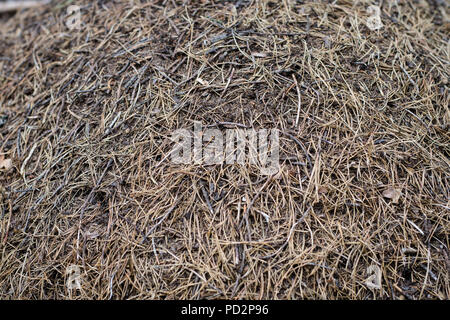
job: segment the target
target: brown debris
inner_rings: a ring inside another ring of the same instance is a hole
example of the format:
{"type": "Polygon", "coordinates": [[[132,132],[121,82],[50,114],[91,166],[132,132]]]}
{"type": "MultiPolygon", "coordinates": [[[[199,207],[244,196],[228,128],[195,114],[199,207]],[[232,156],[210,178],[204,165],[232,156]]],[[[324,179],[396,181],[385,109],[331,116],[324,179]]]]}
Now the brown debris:
{"type": "Polygon", "coordinates": [[[303,299],[449,299],[450,293],[448,266],[449,227],[450,129],[448,79],[450,74],[446,22],[448,8],[434,0],[422,7],[408,1],[382,1],[380,30],[370,31],[366,25],[370,1],[115,1],[74,1],[69,4],[80,6],[81,24],[66,24],[68,3],[58,2],[0,18],[0,154],[13,161],[11,170],[0,170],[0,298],[103,299],[303,299]],[[229,128],[280,129],[280,170],[274,178],[263,175],[257,164],[221,165],[174,164],[170,161],[171,135],[177,129],[193,130],[193,121],[222,130],[229,128]],[[68,286],[67,270],[81,271],[80,289],[68,286]]]}

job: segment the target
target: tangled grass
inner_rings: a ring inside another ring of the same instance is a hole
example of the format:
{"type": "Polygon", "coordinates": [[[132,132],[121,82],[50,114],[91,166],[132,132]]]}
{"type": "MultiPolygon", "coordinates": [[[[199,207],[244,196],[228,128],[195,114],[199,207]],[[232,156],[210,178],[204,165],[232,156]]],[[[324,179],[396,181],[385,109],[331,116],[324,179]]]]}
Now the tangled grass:
{"type": "Polygon", "coordinates": [[[449,222],[450,134],[449,87],[449,7],[446,1],[195,1],[191,0],[141,1],[98,1],[58,2],[0,17],[0,299],[11,299],[449,299],[449,222]],[[221,129],[238,127],[279,129],[280,134],[280,172],[265,177],[257,165],[181,165],[170,162],[171,134],[181,128],[192,130],[194,120],[221,129]],[[380,5],[382,29],[372,31],[367,27],[368,5],[380,5]],[[67,6],[77,4],[81,9],[81,29],[67,27],[67,6]],[[69,266],[78,266],[81,276],[81,288],[68,288],[69,266]],[[6,158],[12,165],[1,166],[6,158]]]}

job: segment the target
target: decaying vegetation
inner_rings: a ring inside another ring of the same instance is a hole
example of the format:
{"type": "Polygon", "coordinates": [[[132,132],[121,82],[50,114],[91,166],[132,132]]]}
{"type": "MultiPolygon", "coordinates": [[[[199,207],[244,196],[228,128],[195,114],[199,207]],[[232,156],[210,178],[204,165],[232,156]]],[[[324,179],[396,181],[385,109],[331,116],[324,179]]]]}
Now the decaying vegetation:
{"type": "Polygon", "coordinates": [[[186,299],[213,298],[241,299],[449,299],[449,175],[449,9],[446,1],[221,1],[62,1],[0,17],[0,298],[186,299]],[[178,128],[192,129],[194,120],[221,129],[238,127],[279,129],[281,150],[279,174],[264,177],[256,165],[180,165],[170,162],[171,133],[178,128]],[[382,28],[372,31],[366,26],[369,5],[380,5],[382,28]],[[68,289],[68,267],[77,265],[81,274],[81,289],[68,289]],[[81,28],[68,23],[67,6],[80,5],[81,28]]]}

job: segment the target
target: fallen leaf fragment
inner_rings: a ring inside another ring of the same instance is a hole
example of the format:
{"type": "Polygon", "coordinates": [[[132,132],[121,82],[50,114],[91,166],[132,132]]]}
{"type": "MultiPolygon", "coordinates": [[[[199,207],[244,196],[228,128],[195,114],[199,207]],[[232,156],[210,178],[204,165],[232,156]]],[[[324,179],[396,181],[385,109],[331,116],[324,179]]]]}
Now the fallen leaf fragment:
{"type": "Polygon", "coordinates": [[[402,195],[401,190],[393,188],[388,188],[382,193],[383,197],[387,198],[392,200],[392,203],[397,204],[401,196],[402,195]]]}
{"type": "Polygon", "coordinates": [[[382,287],[382,273],[380,267],[376,265],[372,265],[367,268],[367,272],[369,276],[366,280],[365,285],[370,289],[376,289],[380,290],[382,287]]]}
{"type": "Polygon", "coordinates": [[[0,156],[0,170],[8,170],[12,168],[12,160],[10,159],[4,159],[4,156],[0,156]]]}
{"type": "Polygon", "coordinates": [[[324,194],[328,192],[328,189],[326,187],[322,186],[320,188],[319,186],[318,193],[320,194],[324,194]]]}

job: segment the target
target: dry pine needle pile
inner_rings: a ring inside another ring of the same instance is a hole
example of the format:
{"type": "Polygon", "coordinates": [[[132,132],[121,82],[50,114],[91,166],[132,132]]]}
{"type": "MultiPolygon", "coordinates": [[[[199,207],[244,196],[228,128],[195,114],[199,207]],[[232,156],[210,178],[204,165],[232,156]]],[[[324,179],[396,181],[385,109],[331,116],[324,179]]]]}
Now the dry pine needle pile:
{"type": "Polygon", "coordinates": [[[450,164],[449,57],[450,9],[447,1],[292,1],[249,0],[231,1],[158,0],[151,1],[57,1],[32,9],[0,15],[0,298],[105,299],[449,299],[449,273],[449,194],[450,164]],[[194,121],[222,130],[235,128],[276,129],[280,132],[280,172],[271,176],[263,175],[257,165],[251,164],[173,164],[169,156],[173,146],[171,135],[177,129],[192,130],[194,121]],[[380,27],[371,31],[370,5],[380,8],[380,27]],[[69,286],[70,270],[79,272],[79,286],[69,286]]]}

